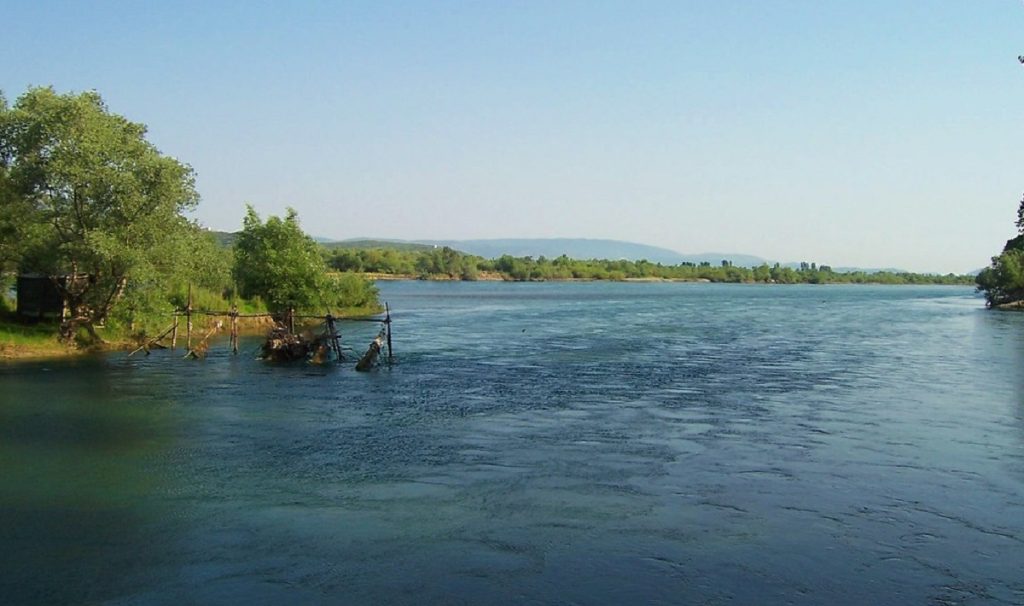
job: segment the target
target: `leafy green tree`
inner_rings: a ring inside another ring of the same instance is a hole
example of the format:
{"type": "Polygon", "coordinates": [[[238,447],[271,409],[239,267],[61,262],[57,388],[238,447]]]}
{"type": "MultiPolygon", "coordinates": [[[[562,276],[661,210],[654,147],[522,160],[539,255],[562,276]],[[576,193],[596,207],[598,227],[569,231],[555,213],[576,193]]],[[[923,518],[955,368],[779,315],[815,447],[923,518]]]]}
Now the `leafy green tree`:
{"type": "Polygon", "coordinates": [[[98,93],[58,94],[51,88],[31,88],[10,106],[0,102],[0,232],[5,243],[18,242],[16,248],[6,244],[0,255],[15,259],[19,270],[67,278],[54,281],[67,303],[72,317],[64,328],[68,335],[77,324],[83,326],[97,339],[93,326],[105,320],[134,284],[151,285],[174,271],[175,256],[196,227],[182,215],[198,203],[192,168],[161,153],[145,138],[147,127],[110,112],[98,93]]]}
{"type": "Polygon", "coordinates": [[[1018,230],[1018,235],[1024,235],[1024,198],[1023,196],[1017,210],[1017,219],[1015,223],[1018,230]]]}
{"type": "Polygon", "coordinates": [[[135,273],[130,277],[122,301],[110,312],[110,319],[116,325],[136,333],[146,333],[166,327],[170,313],[185,306],[190,288],[193,292],[193,305],[201,308],[226,309],[225,297],[232,297],[231,263],[234,256],[217,242],[213,235],[193,225],[187,225],[163,243],[159,257],[158,271],[135,273]],[[206,298],[204,302],[197,301],[201,297],[206,298]]]}
{"type": "Polygon", "coordinates": [[[356,309],[360,311],[377,311],[380,307],[377,288],[369,281],[354,273],[343,273],[336,275],[330,275],[326,276],[327,284],[325,307],[333,310],[356,309]]]}
{"type": "Polygon", "coordinates": [[[297,212],[289,207],[283,219],[272,215],[264,223],[251,206],[247,206],[243,227],[235,244],[235,261],[233,273],[242,296],[247,298],[260,297],[272,312],[283,312],[289,309],[318,312],[346,307],[377,307],[376,291],[361,278],[332,279],[329,275],[318,244],[300,228],[297,212]]]}
{"type": "Polygon", "coordinates": [[[999,305],[1024,300],[1024,199],[1022,199],[1017,210],[1017,219],[1015,224],[1018,232],[1017,236],[1007,241],[1001,254],[992,258],[992,262],[990,266],[979,273],[976,280],[978,290],[984,292],[988,306],[999,305]]]}
{"type": "Polygon", "coordinates": [[[334,253],[329,263],[331,267],[339,271],[352,271],[356,272],[369,271],[374,271],[374,269],[364,267],[362,255],[358,251],[350,250],[341,250],[334,253]]]}
{"type": "Polygon", "coordinates": [[[279,312],[292,308],[306,310],[319,308],[324,302],[322,294],[326,286],[324,279],[327,271],[316,242],[301,230],[296,210],[289,208],[284,219],[274,216],[263,222],[251,205],[247,205],[247,210],[241,231],[235,244],[235,262],[233,273],[241,294],[245,298],[261,297],[272,311],[279,312]]]}
{"type": "Polygon", "coordinates": [[[977,277],[977,284],[979,289],[985,292],[986,299],[989,305],[997,305],[1024,300],[1024,250],[1009,250],[994,258],[990,267],[983,270],[977,277]]]}

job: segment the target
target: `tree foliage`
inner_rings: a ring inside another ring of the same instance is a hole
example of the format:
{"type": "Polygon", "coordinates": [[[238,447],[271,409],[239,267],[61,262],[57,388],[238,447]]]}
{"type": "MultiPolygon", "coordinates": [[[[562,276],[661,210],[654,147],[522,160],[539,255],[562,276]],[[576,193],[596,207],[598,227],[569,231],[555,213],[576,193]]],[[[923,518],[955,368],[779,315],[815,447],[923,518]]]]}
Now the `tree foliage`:
{"type": "Polygon", "coordinates": [[[993,257],[992,264],[977,275],[977,287],[985,293],[986,299],[989,305],[999,305],[1024,300],[1024,250],[1007,250],[999,256],[993,257]]]}
{"type": "Polygon", "coordinates": [[[67,278],[56,282],[72,312],[72,321],[91,327],[107,318],[116,304],[129,295],[133,287],[151,289],[178,274],[178,260],[187,257],[199,229],[182,214],[199,203],[191,167],[161,153],[146,138],[146,127],[110,112],[98,93],[58,94],[51,88],[32,88],[10,106],[0,102],[0,230],[4,244],[0,255],[23,271],[67,278]]]}
{"type": "Polygon", "coordinates": [[[1017,219],[1015,223],[1018,231],[1018,235],[1024,235],[1024,198],[1023,196],[1017,210],[1017,219]]]}
{"type": "Polygon", "coordinates": [[[1007,241],[1001,254],[992,258],[990,266],[979,273],[976,280],[978,290],[985,294],[987,304],[991,306],[1017,302],[1024,300],[1024,198],[1018,205],[1016,225],[1018,232],[1017,236],[1007,241]]]}
{"type": "Polygon", "coordinates": [[[745,283],[755,282],[788,284],[803,283],[954,284],[970,284],[970,276],[918,274],[906,272],[835,272],[830,266],[803,262],[798,269],[777,264],[770,266],[766,264],[752,268],[736,266],[727,260],[715,266],[709,263],[668,265],[648,261],[582,259],[572,259],[564,255],[551,259],[542,256],[537,258],[505,255],[491,261],[445,247],[426,251],[403,251],[388,249],[334,249],[324,252],[330,265],[340,271],[353,271],[427,279],[475,280],[481,277],[498,278],[511,281],[655,279],[745,283]]]}
{"type": "Polygon", "coordinates": [[[334,277],[329,275],[318,244],[301,230],[296,210],[289,208],[284,219],[272,215],[264,223],[251,206],[248,206],[242,229],[235,244],[234,276],[243,297],[260,297],[273,312],[283,312],[290,309],[318,312],[353,307],[377,307],[376,290],[360,276],[334,277]]]}

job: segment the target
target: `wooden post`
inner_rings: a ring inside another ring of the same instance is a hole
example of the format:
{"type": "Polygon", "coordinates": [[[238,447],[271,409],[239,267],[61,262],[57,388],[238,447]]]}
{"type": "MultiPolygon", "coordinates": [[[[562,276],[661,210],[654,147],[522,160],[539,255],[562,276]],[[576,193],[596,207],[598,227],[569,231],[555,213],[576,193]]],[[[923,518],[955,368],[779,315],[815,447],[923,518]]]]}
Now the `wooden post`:
{"type": "Polygon", "coordinates": [[[289,307],[287,314],[288,314],[287,320],[289,331],[290,333],[295,334],[295,326],[294,322],[295,310],[293,307],[289,307]]]}
{"type": "Polygon", "coordinates": [[[343,357],[340,344],[340,335],[337,333],[335,321],[334,317],[329,313],[325,317],[325,322],[327,326],[331,350],[335,353],[337,361],[341,361],[343,357]]]}
{"type": "Polygon", "coordinates": [[[149,348],[154,345],[163,348],[163,346],[158,343],[175,329],[173,323],[172,326],[156,337],[144,343],[129,354],[129,357],[140,351],[145,350],[147,357],[150,353],[149,348]]]}
{"type": "MultiPolygon", "coordinates": [[[[358,362],[355,368],[358,371],[363,372],[368,371],[374,368],[383,345],[383,334],[378,334],[370,344],[368,350],[358,362]]],[[[382,329],[381,333],[385,332],[382,329]]]]}
{"type": "Polygon", "coordinates": [[[210,331],[206,334],[195,348],[190,348],[184,357],[185,358],[191,357],[195,359],[200,359],[204,358],[208,349],[208,342],[209,338],[223,327],[223,322],[219,319],[210,331]]]}
{"type": "Polygon", "coordinates": [[[387,331],[386,336],[388,351],[388,362],[390,365],[393,361],[392,336],[392,321],[390,315],[389,305],[386,301],[385,305],[386,307],[386,327],[387,331]]]}
{"type": "Polygon", "coordinates": [[[238,314],[237,305],[232,305],[231,312],[231,343],[233,354],[237,355],[238,351],[238,314]]]}
{"type": "Polygon", "coordinates": [[[172,351],[176,349],[177,338],[178,332],[178,326],[179,320],[178,311],[176,310],[175,312],[173,325],[172,330],[172,336],[171,347],[172,351]]]}
{"type": "Polygon", "coordinates": [[[187,321],[186,332],[187,336],[186,341],[187,350],[191,351],[192,347],[192,341],[191,339],[193,326],[191,317],[192,307],[192,286],[190,282],[188,289],[188,293],[186,309],[186,317],[187,321]]]}

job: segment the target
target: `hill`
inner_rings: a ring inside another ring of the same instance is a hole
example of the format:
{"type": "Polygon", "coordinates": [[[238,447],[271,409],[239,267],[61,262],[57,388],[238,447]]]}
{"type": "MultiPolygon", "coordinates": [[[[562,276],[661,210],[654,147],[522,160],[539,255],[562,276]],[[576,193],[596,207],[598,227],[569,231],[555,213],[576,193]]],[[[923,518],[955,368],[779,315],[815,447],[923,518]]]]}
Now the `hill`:
{"type": "Polygon", "coordinates": [[[695,254],[684,254],[669,249],[630,242],[602,239],[555,238],[551,239],[491,239],[469,240],[427,240],[422,242],[429,245],[448,246],[458,250],[490,259],[508,255],[515,257],[538,257],[557,258],[563,254],[574,259],[646,260],[667,265],[676,265],[683,262],[720,264],[723,259],[731,260],[734,265],[755,266],[765,261],[752,255],[711,253],[695,254]]]}
{"type": "Polygon", "coordinates": [[[207,230],[214,238],[219,245],[224,248],[229,248],[233,246],[238,237],[238,232],[228,232],[212,230],[207,230]]]}
{"type": "Polygon", "coordinates": [[[414,251],[431,250],[435,248],[434,244],[423,243],[397,240],[375,239],[349,239],[347,240],[326,240],[322,241],[323,246],[329,249],[338,249],[342,248],[351,249],[390,249],[402,251],[414,251]]]}
{"type": "MultiPolygon", "coordinates": [[[[538,258],[542,256],[553,259],[564,254],[570,258],[582,260],[595,259],[638,261],[644,259],[651,262],[666,265],[677,265],[684,262],[698,265],[705,262],[718,267],[724,259],[736,266],[752,268],[765,263],[773,265],[772,261],[753,255],[730,253],[715,253],[685,254],[669,249],[636,243],[616,240],[559,238],[545,239],[526,239],[426,240],[416,241],[364,238],[337,240],[318,236],[315,240],[328,249],[390,249],[407,252],[429,251],[437,247],[447,246],[463,253],[479,256],[488,259],[496,259],[504,255],[538,258]]],[[[905,273],[903,269],[893,268],[832,267],[836,273],[905,273]]],[[[222,247],[232,247],[237,237],[237,233],[210,230],[210,232],[222,247]]],[[[796,269],[800,267],[800,262],[784,262],[781,266],[796,269]]]]}
{"type": "MultiPolygon", "coordinates": [[[[315,241],[328,249],[374,249],[378,248],[405,251],[413,251],[432,250],[436,245],[396,240],[372,239],[335,240],[331,238],[319,237],[312,237],[315,241]]],[[[225,248],[229,248],[233,246],[238,237],[238,232],[228,232],[212,230],[208,230],[219,245],[225,248]]]]}

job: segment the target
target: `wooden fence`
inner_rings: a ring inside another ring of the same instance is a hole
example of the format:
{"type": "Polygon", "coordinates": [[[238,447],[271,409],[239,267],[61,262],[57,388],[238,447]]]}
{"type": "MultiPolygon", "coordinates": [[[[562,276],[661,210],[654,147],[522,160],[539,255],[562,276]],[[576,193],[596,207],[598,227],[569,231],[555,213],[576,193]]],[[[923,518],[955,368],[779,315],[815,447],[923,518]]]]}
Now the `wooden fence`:
{"type": "MultiPolygon", "coordinates": [[[[223,320],[219,320],[193,347],[193,316],[225,318],[230,322],[230,345],[233,355],[238,353],[239,332],[238,327],[240,318],[271,318],[277,321],[281,316],[269,313],[240,313],[234,304],[230,310],[193,310],[191,288],[189,287],[187,303],[183,309],[174,312],[172,325],[156,337],[147,341],[128,355],[130,356],[140,351],[144,351],[148,354],[151,347],[164,347],[159,343],[170,334],[172,351],[177,348],[180,319],[185,318],[186,357],[199,358],[204,357],[210,338],[223,327],[223,320]]],[[[385,316],[381,318],[349,318],[344,321],[378,322],[382,325],[381,330],[371,343],[367,353],[362,356],[357,366],[357,370],[367,370],[377,363],[379,355],[386,345],[387,353],[386,359],[389,364],[393,363],[392,330],[392,322],[389,305],[385,302],[385,316]]],[[[339,335],[336,325],[338,318],[329,313],[322,315],[296,314],[293,308],[284,313],[283,322],[289,333],[294,334],[296,320],[323,320],[326,332],[326,338],[330,351],[334,352],[338,360],[343,360],[339,335]]]]}

